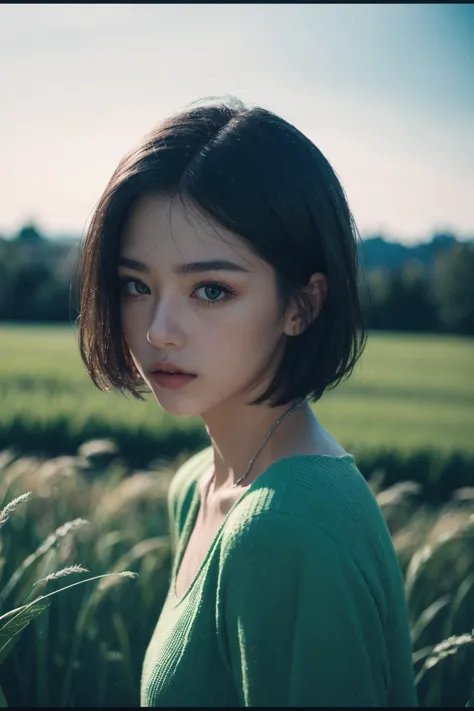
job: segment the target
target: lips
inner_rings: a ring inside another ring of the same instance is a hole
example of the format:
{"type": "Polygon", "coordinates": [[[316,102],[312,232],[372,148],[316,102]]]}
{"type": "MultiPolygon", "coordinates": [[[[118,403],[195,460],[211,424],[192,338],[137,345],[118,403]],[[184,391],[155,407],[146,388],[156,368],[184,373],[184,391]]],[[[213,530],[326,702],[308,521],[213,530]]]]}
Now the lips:
{"type": "Polygon", "coordinates": [[[151,376],[151,378],[158,387],[172,390],[179,389],[187,385],[196,379],[198,375],[188,374],[172,374],[162,371],[155,371],[151,376]]]}
{"type": "Polygon", "coordinates": [[[185,373],[184,370],[153,370],[152,372],[156,374],[157,373],[165,373],[165,375],[191,375],[191,373],[185,373]]]}
{"type": "Polygon", "coordinates": [[[151,371],[152,374],[161,373],[172,374],[193,376],[194,374],[184,370],[178,366],[169,362],[164,362],[156,365],[151,371]]]}

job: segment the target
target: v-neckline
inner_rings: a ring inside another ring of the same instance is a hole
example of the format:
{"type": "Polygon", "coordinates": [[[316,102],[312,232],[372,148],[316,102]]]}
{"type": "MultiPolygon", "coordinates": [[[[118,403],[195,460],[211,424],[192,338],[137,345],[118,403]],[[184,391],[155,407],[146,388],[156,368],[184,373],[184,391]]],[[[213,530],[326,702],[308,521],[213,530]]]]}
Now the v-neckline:
{"type": "Polygon", "coordinates": [[[177,607],[188,595],[194,587],[211,554],[230,515],[238,505],[248,494],[254,490],[254,485],[261,483],[262,479],[275,467],[288,459],[320,458],[340,460],[354,460],[354,456],[350,454],[337,456],[315,454],[293,455],[275,461],[256,478],[242,495],[234,503],[226,514],[213,539],[194,577],[179,599],[176,592],[176,582],[179,571],[202,505],[200,482],[208,472],[210,465],[206,466],[204,471],[194,482],[194,491],[178,547],[172,572],[170,588],[173,607],[177,607]]]}
{"type": "Polygon", "coordinates": [[[179,605],[183,599],[187,596],[196,583],[211,554],[223,528],[231,513],[237,505],[250,491],[255,483],[261,479],[268,469],[263,472],[233,504],[223,519],[213,539],[209,546],[205,556],[201,563],[196,574],[182,595],[178,598],[176,591],[176,584],[181,565],[192,534],[196,525],[202,505],[201,490],[199,486],[200,482],[209,471],[209,467],[206,467],[204,473],[195,480],[193,495],[189,510],[187,515],[183,532],[176,556],[171,583],[171,587],[174,606],[179,605]]]}

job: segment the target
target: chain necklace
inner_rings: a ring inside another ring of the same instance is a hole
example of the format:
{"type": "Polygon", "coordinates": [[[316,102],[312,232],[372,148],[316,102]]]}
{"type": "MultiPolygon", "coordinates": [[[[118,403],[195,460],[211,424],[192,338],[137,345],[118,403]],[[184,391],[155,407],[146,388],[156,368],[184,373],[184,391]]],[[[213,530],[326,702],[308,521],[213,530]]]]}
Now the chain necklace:
{"type": "MultiPolygon", "coordinates": [[[[253,464],[255,460],[260,453],[264,446],[279,424],[292,412],[298,407],[305,402],[305,397],[299,400],[292,406],[273,424],[257,452],[251,460],[244,475],[237,480],[233,485],[232,488],[235,488],[247,477],[251,470],[253,464]]],[[[213,474],[210,481],[208,486],[207,491],[209,491],[214,475],[213,474]]]]}

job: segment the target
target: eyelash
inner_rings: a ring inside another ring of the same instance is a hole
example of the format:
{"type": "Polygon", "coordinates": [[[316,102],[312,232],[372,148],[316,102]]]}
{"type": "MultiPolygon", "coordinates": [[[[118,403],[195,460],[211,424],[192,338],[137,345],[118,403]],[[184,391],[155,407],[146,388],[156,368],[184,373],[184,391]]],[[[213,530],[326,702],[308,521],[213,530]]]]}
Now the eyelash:
{"type": "MultiPolygon", "coordinates": [[[[211,300],[207,301],[202,299],[198,299],[206,306],[210,305],[213,306],[228,300],[237,293],[231,288],[216,281],[205,281],[207,282],[202,282],[195,287],[195,291],[200,288],[208,286],[216,287],[221,290],[226,294],[227,297],[216,300],[211,300]]],[[[129,277],[124,277],[119,279],[120,285],[120,291],[123,292],[126,298],[138,298],[142,296],[146,296],[148,294],[131,294],[125,291],[126,285],[129,283],[138,283],[148,288],[141,280],[129,277]]]]}

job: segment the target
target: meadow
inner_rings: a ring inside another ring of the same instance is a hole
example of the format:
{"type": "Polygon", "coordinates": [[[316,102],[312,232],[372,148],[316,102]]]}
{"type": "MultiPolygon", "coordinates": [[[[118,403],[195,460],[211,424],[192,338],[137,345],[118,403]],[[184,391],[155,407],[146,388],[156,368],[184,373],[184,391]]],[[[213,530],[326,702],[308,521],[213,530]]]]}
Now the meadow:
{"type": "MultiPolygon", "coordinates": [[[[474,341],[467,337],[371,332],[366,348],[351,377],[332,391],[328,391],[313,407],[323,425],[351,452],[390,449],[412,452],[434,448],[441,453],[463,452],[474,454],[474,341]]],[[[137,458],[134,464],[142,466],[167,451],[171,435],[180,434],[169,453],[172,457],[180,453],[183,439],[188,438],[192,449],[198,449],[209,442],[199,418],[179,418],[165,414],[149,394],[144,402],[114,392],[101,392],[91,382],[80,358],[75,329],[67,326],[33,326],[1,325],[0,330],[0,448],[14,444],[21,448],[42,449],[49,455],[74,454],[80,442],[93,437],[123,436],[122,448],[132,461],[135,453],[128,449],[129,438],[142,437],[146,446],[141,447],[144,459],[137,458]]]]}
{"type": "MultiPolygon", "coordinates": [[[[29,500],[17,502],[5,524],[0,519],[0,686],[8,706],[32,707],[138,706],[140,674],[145,650],[168,590],[172,555],[168,533],[167,490],[181,458],[170,466],[152,470],[126,471],[117,461],[98,466],[98,447],[94,456],[61,457],[45,461],[34,457],[15,457],[9,449],[0,453],[0,509],[29,493],[29,500]],[[50,604],[21,631],[13,633],[16,642],[4,659],[4,645],[11,635],[5,625],[12,619],[8,612],[36,599],[50,604]],[[105,578],[73,586],[78,580],[122,572],[138,574],[136,579],[105,578]],[[39,596],[60,591],[48,600],[39,596]],[[66,570],[67,577],[56,577],[58,572],[66,570]]],[[[417,485],[407,480],[383,489],[376,474],[368,479],[390,530],[405,581],[417,692],[420,706],[465,706],[472,695],[474,674],[474,488],[458,490],[444,506],[435,509],[422,503],[417,485]]]]}
{"type": "MultiPolygon", "coordinates": [[[[175,471],[190,453],[210,443],[201,422],[167,416],[149,396],[144,402],[97,390],[89,380],[79,355],[73,329],[66,327],[1,326],[0,335],[0,510],[25,493],[31,492],[29,499],[18,504],[3,525],[0,517],[0,685],[10,706],[136,706],[139,702],[139,676],[144,652],[167,592],[171,560],[168,532],[167,491],[175,471]],[[129,571],[138,573],[137,579],[106,579],[69,588],[50,598],[50,605],[24,629],[5,660],[2,656],[2,615],[24,603],[36,581],[73,565],[82,565],[87,574],[71,570],[68,575],[39,584],[37,593],[58,590],[86,577],[129,571]],[[86,441],[112,436],[112,447],[86,441]]],[[[354,456],[375,493],[393,539],[405,581],[419,706],[465,706],[474,690],[474,644],[471,636],[474,620],[474,340],[466,338],[370,332],[367,347],[351,378],[313,406],[321,422],[354,456]],[[417,452],[433,452],[434,462],[444,460],[450,480],[443,501],[434,506],[417,479],[417,452]],[[398,466],[396,482],[387,475],[390,467],[370,465],[369,461],[392,462],[387,451],[414,456],[411,467],[398,466]],[[464,479],[457,479],[460,457],[464,456],[464,479]],[[373,452],[373,460],[363,458],[365,451],[373,452]]]]}

